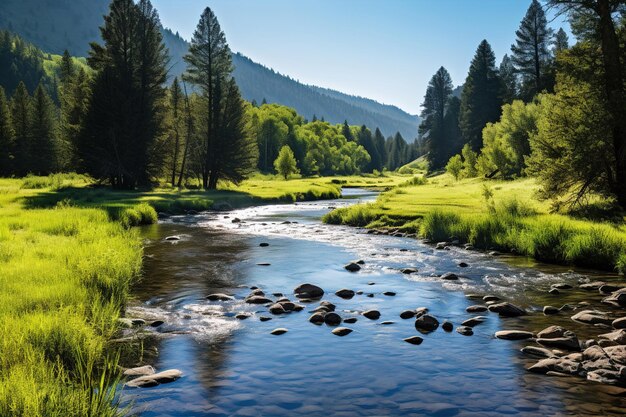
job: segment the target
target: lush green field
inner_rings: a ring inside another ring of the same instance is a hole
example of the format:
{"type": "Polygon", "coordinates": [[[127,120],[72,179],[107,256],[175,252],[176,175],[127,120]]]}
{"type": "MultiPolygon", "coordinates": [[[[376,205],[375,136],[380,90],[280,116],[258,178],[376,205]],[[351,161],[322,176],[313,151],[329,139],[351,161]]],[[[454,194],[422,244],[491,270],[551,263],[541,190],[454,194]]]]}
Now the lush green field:
{"type": "Polygon", "coordinates": [[[324,220],[329,223],[371,227],[396,228],[418,234],[422,237],[438,241],[457,239],[483,249],[510,251],[529,256],[543,261],[591,267],[607,270],[626,269],[626,223],[619,216],[610,222],[576,218],[566,215],[550,214],[550,204],[534,199],[538,186],[532,178],[513,181],[485,181],[478,179],[455,181],[447,174],[429,179],[423,184],[395,188],[382,194],[375,203],[335,210],[327,215],[324,220]]]}

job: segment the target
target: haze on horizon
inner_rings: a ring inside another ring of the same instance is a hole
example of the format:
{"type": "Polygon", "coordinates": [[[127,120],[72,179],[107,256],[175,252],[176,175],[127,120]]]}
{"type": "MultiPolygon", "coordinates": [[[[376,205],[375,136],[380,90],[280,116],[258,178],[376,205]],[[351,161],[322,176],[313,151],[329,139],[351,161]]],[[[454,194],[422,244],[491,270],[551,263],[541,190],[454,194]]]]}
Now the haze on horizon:
{"type": "MultiPolygon", "coordinates": [[[[212,8],[217,16],[233,51],[239,52],[264,65],[304,83],[325,87],[395,105],[412,114],[418,114],[428,81],[441,65],[448,69],[456,86],[464,82],[472,56],[481,40],[487,39],[494,49],[498,63],[515,40],[515,32],[529,5],[531,0],[484,0],[478,1],[456,0],[387,0],[383,3],[378,0],[263,0],[153,0],[164,25],[189,41],[202,11],[207,6],[212,8]]],[[[569,26],[565,20],[550,13],[552,20],[550,24],[555,30],[562,26],[569,34],[569,26]]]]}

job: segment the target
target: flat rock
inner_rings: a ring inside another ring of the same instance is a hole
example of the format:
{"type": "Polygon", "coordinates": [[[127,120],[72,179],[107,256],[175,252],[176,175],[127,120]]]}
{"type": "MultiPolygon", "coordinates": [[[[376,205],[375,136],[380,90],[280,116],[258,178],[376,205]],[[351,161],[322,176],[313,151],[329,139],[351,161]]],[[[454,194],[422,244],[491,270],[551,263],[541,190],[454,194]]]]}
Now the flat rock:
{"type": "Polygon", "coordinates": [[[610,284],[604,284],[598,288],[598,291],[602,294],[610,294],[624,288],[625,287],[621,286],[610,284]]]}
{"type": "Polygon", "coordinates": [[[211,301],[230,301],[234,300],[234,297],[226,294],[220,293],[215,293],[213,294],[209,294],[206,298],[211,301]]]}
{"type": "Polygon", "coordinates": [[[324,317],[324,323],[325,323],[330,326],[335,326],[339,325],[342,321],[342,319],[339,315],[339,314],[332,312],[328,312],[324,317]]]}
{"type": "Polygon", "coordinates": [[[266,322],[267,321],[272,320],[272,317],[264,316],[259,316],[259,320],[262,322],[266,322]]]}
{"type": "Polygon", "coordinates": [[[537,333],[537,337],[540,338],[549,338],[564,337],[567,331],[568,330],[560,326],[553,325],[546,328],[537,333]]]}
{"type": "Polygon", "coordinates": [[[457,275],[451,272],[449,272],[440,276],[440,279],[445,280],[458,280],[459,278],[457,275]]]}
{"type": "Polygon", "coordinates": [[[249,313],[239,313],[234,317],[240,320],[245,320],[251,317],[252,315],[249,313]]]}
{"type": "Polygon", "coordinates": [[[394,321],[384,321],[379,323],[381,325],[391,325],[395,323],[394,321]]]}
{"type": "Polygon", "coordinates": [[[355,317],[348,317],[343,320],[344,323],[352,324],[357,322],[359,320],[355,317]]]}
{"type": "Polygon", "coordinates": [[[498,313],[500,316],[507,317],[515,317],[525,315],[526,311],[519,307],[507,302],[491,304],[488,308],[489,311],[498,313]]]}
{"type": "Polygon", "coordinates": [[[604,369],[598,369],[587,373],[587,380],[604,384],[615,384],[624,381],[624,373],[616,370],[604,369]]]}
{"type": "Polygon", "coordinates": [[[622,329],[619,329],[612,332],[599,335],[598,338],[611,341],[616,343],[620,345],[622,345],[626,344],[626,330],[622,329]]]}
{"type": "Polygon", "coordinates": [[[350,272],[356,272],[360,270],[361,270],[361,266],[358,263],[354,262],[350,262],[344,266],[344,270],[345,269],[350,272]]]}
{"type": "Polygon", "coordinates": [[[481,324],[487,320],[487,318],[483,316],[477,316],[468,319],[462,322],[462,326],[473,327],[477,326],[477,325],[481,324]]]}
{"type": "Polygon", "coordinates": [[[461,262],[457,265],[462,268],[467,268],[469,265],[468,264],[464,262],[461,262]]]}
{"type": "Polygon", "coordinates": [[[321,298],[324,294],[324,290],[321,288],[312,284],[306,283],[300,285],[294,289],[294,294],[295,292],[297,298],[313,299],[317,299],[321,298]]]}
{"type": "Polygon", "coordinates": [[[543,346],[553,348],[571,350],[580,350],[580,344],[576,336],[572,334],[572,336],[561,337],[549,338],[539,338],[535,341],[543,346]]]}
{"type": "Polygon", "coordinates": [[[466,308],[466,312],[473,313],[480,312],[484,312],[488,310],[488,307],[485,305],[473,305],[466,308]]]}
{"type": "Polygon", "coordinates": [[[418,272],[418,269],[414,268],[402,268],[400,271],[404,274],[413,274],[418,272]]]}
{"type": "Polygon", "coordinates": [[[500,297],[493,295],[486,295],[482,297],[483,301],[487,302],[494,301],[500,301],[500,297]]]}
{"type": "Polygon", "coordinates": [[[146,365],[139,367],[131,368],[124,370],[123,375],[126,376],[144,376],[157,374],[154,368],[150,365],[146,365]]]}
{"type": "Polygon", "coordinates": [[[159,385],[173,382],[182,377],[183,373],[179,370],[175,369],[172,369],[161,372],[149,375],[139,377],[130,381],[126,382],[125,386],[129,387],[140,388],[151,387],[159,385]]]}
{"type": "Polygon", "coordinates": [[[550,371],[563,373],[570,374],[578,374],[581,369],[581,364],[573,361],[561,358],[547,358],[541,360],[527,369],[532,372],[545,374],[550,371]]]}
{"type": "Polygon", "coordinates": [[[620,307],[626,307],[626,288],[621,288],[602,300],[603,303],[609,304],[620,307]]]}
{"type": "Polygon", "coordinates": [[[510,340],[523,340],[533,338],[533,334],[532,332],[516,330],[503,330],[495,332],[495,337],[499,339],[510,340]]]}
{"type": "Polygon", "coordinates": [[[388,296],[394,296],[397,294],[394,292],[390,291],[387,291],[383,292],[383,295],[388,296]]]}
{"type": "Polygon", "coordinates": [[[252,295],[254,296],[247,297],[245,300],[246,303],[253,304],[264,304],[273,303],[273,301],[272,300],[260,295],[252,295]]]}
{"type": "Polygon", "coordinates": [[[556,283],[551,285],[552,288],[555,288],[560,290],[564,290],[573,288],[572,285],[565,283],[556,283]]]}
{"type": "Polygon", "coordinates": [[[335,295],[341,298],[346,299],[350,299],[354,297],[355,293],[353,290],[347,289],[343,288],[345,289],[341,289],[335,292],[335,295]]]}
{"type": "Polygon", "coordinates": [[[354,330],[344,327],[338,327],[334,329],[333,328],[332,333],[338,336],[345,336],[351,333],[354,330]]]}
{"type": "Polygon", "coordinates": [[[605,324],[609,325],[613,322],[609,318],[607,313],[595,310],[582,310],[570,318],[573,320],[581,323],[594,325],[597,324],[605,324]]]}
{"type": "Polygon", "coordinates": [[[614,320],[613,319],[612,326],[613,328],[618,329],[626,329],[626,317],[622,317],[614,320]]]}
{"type": "Polygon", "coordinates": [[[424,314],[417,318],[415,322],[415,328],[420,331],[427,332],[431,332],[435,330],[439,327],[439,321],[433,316],[428,314],[424,314]]]}
{"type": "Polygon", "coordinates": [[[596,281],[594,282],[586,283],[579,285],[579,288],[583,290],[590,291],[596,291],[606,283],[601,281],[600,281],[596,281]]]}
{"type": "Polygon", "coordinates": [[[277,328],[271,331],[272,336],[273,335],[281,335],[288,332],[289,331],[285,328],[277,328]]]}
{"type": "Polygon", "coordinates": [[[418,336],[413,336],[403,339],[406,342],[415,345],[419,345],[423,342],[423,338],[422,338],[418,336]]]}
{"type": "Polygon", "coordinates": [[[472,328],[467,326],[458,326],[456,330],[458,333],[464,336],[472,336],[474,333],[472,328]]]}
{"type": "Polygon", "coordinates": [[[521,349],[521,353],[522,352],[528,355],[547,358],[555,356],[551,350],[544,348],[533,346],[526,346],[521,349]]]}
{"type": "Polygon", "coordinates": [[[367,310],[362,313],[363,316],[371,320],[375,320],[379,319],[381,315],[379,311],[375,310],[367,310]]]}

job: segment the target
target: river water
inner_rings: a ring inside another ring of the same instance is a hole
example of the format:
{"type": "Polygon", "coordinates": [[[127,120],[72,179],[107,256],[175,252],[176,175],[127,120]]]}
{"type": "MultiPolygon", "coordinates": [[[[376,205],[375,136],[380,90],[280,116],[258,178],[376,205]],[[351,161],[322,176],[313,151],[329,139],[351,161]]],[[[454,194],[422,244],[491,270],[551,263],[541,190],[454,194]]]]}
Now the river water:
{"type": "Polygon", "coordinates": [[[171,416],[420,416],[580,415],[599,416],[625,415],[626,397],[623,390],[578,379],[530,374],[525,368],[538,360],[521,354],[520,348],[533,343],[494,339],[494,332],[504,329],[540,330],[554,323],[576,332],[581,341],[607,331],[571,321],[571,311],[548,317],[541,313],[542,306],[586,302],[604,311],[599,294],[572,289],[553,296],[546,292],[554,282],[574,285],[586,280],[620,281],[620,277],[534,263],[523,258],[495,257],[458,248],[440,252],[418,240],[368,234],[364,230],[321,224],[320,217],[332,208],[376,198],[374,192],[347,189],[343,200],[265,206],[227,212],[174,217],[143,230],[146,242],[145,277],[136,287],[127,315],[159,319],[165,321],[145,343],[142,360],[128,365],[152,364],[158,370],[177,368],[185,373],[177,382],[144,389],[125,389],[122,402],[142,417],[171,416]],[[346,325],[354,331],[343,338],[331,334],[332,327],[309,324],[308,317],[318,303],[307,304],[307,309],[261,322],[259,316],[271,316],[265,307],[247,305],[242,301],[254,285],[269,295],[280,292],[293,299],[293,288],[306,281],[326,290],[324,299],[333,302],[342,317],[358,317],[357,323],[346,325]],[[469,293],[492,294],[534,312],[521,318],[503,318],[487,311],[485,323],[475,327],[473,337],[438,330],[425,336],[419,347],[402,340],[417,334],[413,320],[401,320],[399,312],[424,306],[441,321],[448,320],[456,325],[473,316],[464,309],[480,302],[466,297],[469,293]],[[214,303],[204,298],[215,291],[235,295],[236,301],[214,303]],[[348,261],[364,259],[363,270],[353,274],[342,268],[348,261]],[[343,287],[364,293],[345,301],[333,293],[343,287]],[[358,314],[366,309],[379,309],[382,318],[373,322],[358,314]],[[458,282],[443,282],[435,276],[449,271],[463,276],[458,282]],[[405,276],[398,270],[405,267],[416,267],[420,273],[405,276]],[[289,331],[277,337],[269,333],[279,326],[289,331]],[[253,315],[244,321],[233,317],[243,311],[253,315]],[[168,235],[180,235],[181,241],[165,241],[168,235]],[[459,262],[467,262],[468,268],[459,268],[459,262]],[[396,296],[382,295],[391,290],[396,296]],[[233,223],[235,216],[244,222],[233,223]]]}

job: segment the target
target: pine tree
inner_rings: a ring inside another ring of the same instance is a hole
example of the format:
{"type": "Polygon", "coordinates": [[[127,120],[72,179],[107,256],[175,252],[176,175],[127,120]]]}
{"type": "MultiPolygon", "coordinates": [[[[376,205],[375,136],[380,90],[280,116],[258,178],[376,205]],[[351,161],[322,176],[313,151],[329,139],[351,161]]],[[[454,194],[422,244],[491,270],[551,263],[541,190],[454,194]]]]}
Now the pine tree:
{"type": "Polygon", "coordinates": [[[447,70],[442,66],[433,76],[429,82],[422,106],[423,110],[421,114],[422,122],[419,127],[420,138],[425,141],[428,152],[428,157],[431,169],[437,169],[443,167],[447,160],[447,156],[450,145],[449,141],[446,135],[445,120],[446,111],[453,88],[451,78],[447,70]]]}
{"type": "Polygon", "coordinates": [[[177,175],[180,171],[180,161],[182,141],[184,133],[184,121],[183,116],[184,112],[183,93],[177,77],[176,76],[169,90],[170,130],[169,128],[170,156],[171,184],[174,188],[176,184],[177,175]]]}
{"type": "Polygon", "coordinates": [[[482,130],[487,123],[498,121],[500,114],[502,102],[500,97],[501,93],[501,86],[495,65],[495,56],[488,42],[484,39],[480,44],[470,66],[461,98],[461,104],[459,124],[465,142],[470,144],[473,150],[478,151],[482,146],[482,130]]]}
{"type": "Polygon", "coordinates": [[[567,33],[561,27],[557,32],[554,39],[553,44],[553,53],[555,56],[559,53],[568,49],[569,49],[569,39],[567,33]]]}
{"type": "Polygon", "coordinates": [[[379,156],[378,164],[373,168],[379,171],[382,171],[388,158],[385,146],[385,139],[382,133],[379,128],[376,128],[374,135],[373,141],[377,152],[379,156]]]}
{"type": "Polygon", "coordinates": [[[165,95],[165,90],[167,55],[162,40],[158,15],[148,0],[141,0],[136,4],[131,0],[113,0],[101,31],[103,45],[93,43],[88,62],[96,72],[90,105],[80,137],[78,150],[86,171],[100,179],[108,179],[115,188],[132,188],[138,185],[148,185],[152,177],[157,176],[161,168],[161,152],[154,152],[154,148],[163,129],[161,108],[165,95]]]}
{"type": "Polygon", "coordinates": [[[511,48],[513,54],[512,58],[517,71],[521,75],[523,83],[523,91],[525,99],[529,100],[546,87],[544,78],[551,59],[549,47],[553,31],[547,25],[547,21],[544,9],[538,0],[533,0],[525,16],[521,22],[520,27],[516,32],[516,43],[511,48]]]}
{"type": "Polygon", "coordinates": [[[20,81],[11,100],[11,116],[13,124],[13,130],[15,135],[14,168],[14,172],[19,176],[23,176],[27,174],[31,167],[30,162],[31,138],[30,134],[31,116],[31,99],[24,83],[20,81]]]}
{"type": "Polygon", "coordinates": [[[75,74],[75,67],[72,61],[72,58],[68,51],[69,50],[65,50],[61,60],[60,69],[60,77],[61,83],[65,83],[69,81],[75,74]]]}
{"type": "Polygon", "coordinates": [[[362,125],[358,133],[358,138],[357,143],[363,147],[367,151],[371,158],[368,164],[365,169],[366,172],[372,172],[375,170],[380,170],[382,165],[381,156],[375,142],[371,132],[365,125],[362,125]]]}
{"type": "Polygon", "coordinates": [[[31,148],[29,154],[30,172],[39,175],[47,175],[57,170],[58,165],[57,152],[57,120],[56,109],[51,99],[43,87],[40,84],[35,91],[32,101],[32,112],[30,128],[30,133],[31,139],[30,144],[31,148]]]}
{"type": "Polygon", "coordinates": [[[14,144],[14,132],[12,124],[11,112],[9,106],[9,104],[2,86],[0,86],[0,176],[8,176],[12,174],[13,170],[14,144]]]}
{"type": "Polygon", "coordinates": [[[342,135],[349,141],[354,141],[355,139],[353,135],[347,120],[344,120],[344,124],[342,126],[342,135]]]}
{"type": "Polygon", "coordinates": [[[220,104],[222,93],[222,86],[227,84],[233,70],[231,52],[226,40],[225,36],[213,11],[207,7],[202,14],[192,39],[188,54],[184,58],[188,65],[185,78],[200,89],[204,105],[199,117],[202,140],[196,156],[201,173],[204,189],[215,189],[220,175],[218,165],[222,156],[218,154],[218,143],[220,139],[217,134],[220,129],[220,104]]]}
{"type": "Polygon", "coordinates": [[[510,103],[518,97],[518,79],[512,59],[506,54],[505,54],[499,67],[499,74],[502,85],[502,99],[504,105],[510,103]]]}

